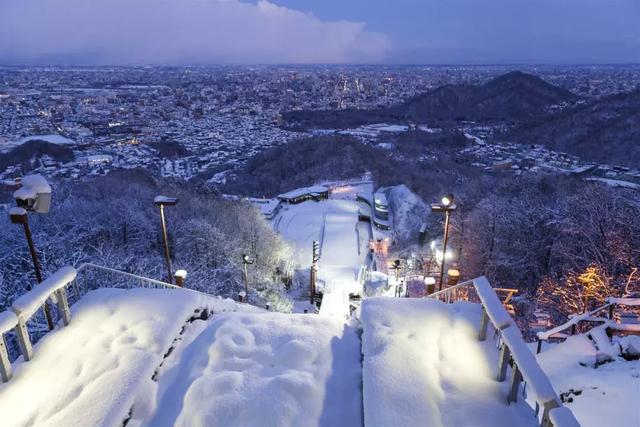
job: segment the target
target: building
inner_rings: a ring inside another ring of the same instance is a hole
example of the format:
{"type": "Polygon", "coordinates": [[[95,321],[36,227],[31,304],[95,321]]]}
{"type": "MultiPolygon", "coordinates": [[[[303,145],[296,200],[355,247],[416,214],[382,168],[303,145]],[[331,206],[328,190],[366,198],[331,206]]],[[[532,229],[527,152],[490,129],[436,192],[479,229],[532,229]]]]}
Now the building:
{"type": "Polygon", "coordinates": [[[301,188],[284,193],[277,196],[278,199],[283,202],[293,204],[297,204],[309,200],[319,201],[328,199],[329,195],[329,188],[321,185],[314,186],[301,188]]]}

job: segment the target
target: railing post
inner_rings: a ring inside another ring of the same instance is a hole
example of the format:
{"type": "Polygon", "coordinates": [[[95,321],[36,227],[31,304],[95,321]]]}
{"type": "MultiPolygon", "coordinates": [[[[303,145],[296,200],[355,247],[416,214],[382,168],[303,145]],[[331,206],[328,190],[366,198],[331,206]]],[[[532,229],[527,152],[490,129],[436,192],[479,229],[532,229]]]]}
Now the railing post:
{"type": "Polygon", "coordinates": [[[479,340],[482,341],[486,340],[488,324],[489,318],[486,311],[485,307],[483,305],[482,310],[482,314],[480,327],[479,334],[479,340]]]}
{"type": "Polygon", "coordinates": [[[22,354],[25,361],[30,361],[33,357],[33,350],[28,331],[25,320],[23,318],[22,314],[16,313],[19,320],[18,325],[14,328],[18,341],[19,346],[22,354]]]}
{"type": "Polygon", "coordinates": [[[550,419],[550,411],[555,408],[558,408],[560,405],[557,400],[553,399],[542,404],[543,410],[540,427],[552,427],[553,425],[550,419]]]}
{"type": "Polygon", "coordinates": [[[66,292],[64,288],[59,288],[56,292],[58,311],[59,315],[62,319],[65,326],[69,325],[71,315],[67,298],[66,292]]]}
{"type": "Polygon", "coordinates": [[[514,363],[512,374],[511,382],[507,399],[507,403],[509,404],[512,402],[517,402],[518,394],[520,383],[522,379],[522,375],[518,366],[514,363]]]}
{"type": "Polygon", "coordinates": [[[6,382],[10,380],[12,376],[12,371],[11,364],[9,359],[5,340],[3,334],[0,334],[0,375],[2,382],[6,382]]]}
{"type": "Polygon", "coordinates": [[[542,346],[542,341],[541,339],[537,337],[537,345],[536,354],[539,354],[541,352],[542,346]]]}
{"type": "Polygon", "coordinates": [[[501,382],[505,380],[510,357],[510,351],[506,343],[503,341],[500,353],[499,366],[497,376],[497,381],[501,382]]]}

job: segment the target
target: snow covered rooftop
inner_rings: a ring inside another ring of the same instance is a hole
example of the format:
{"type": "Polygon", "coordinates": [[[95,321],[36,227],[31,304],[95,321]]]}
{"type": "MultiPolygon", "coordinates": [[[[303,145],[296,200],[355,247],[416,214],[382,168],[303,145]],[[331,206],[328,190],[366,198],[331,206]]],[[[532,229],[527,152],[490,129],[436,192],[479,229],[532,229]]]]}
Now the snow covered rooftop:
{"type": "Polygon", "coordinates": [[[314,195],[327,192],[329,191],[329,188],[321,185],[317,185],[313,186],[300,188],[278,195],[278,198],[285,199],[294,199],[306,195],[314,195]]]}

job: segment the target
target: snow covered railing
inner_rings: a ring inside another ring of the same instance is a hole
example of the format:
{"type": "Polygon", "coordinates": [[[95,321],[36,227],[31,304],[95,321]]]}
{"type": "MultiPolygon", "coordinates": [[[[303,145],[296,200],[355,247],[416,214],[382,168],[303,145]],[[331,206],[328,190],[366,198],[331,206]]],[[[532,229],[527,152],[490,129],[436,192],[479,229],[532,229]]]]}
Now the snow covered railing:
{"type": "Polygon", "coordinates": [[[50,299],[54,300],[58,308],[58,316],[65,326],[69,324],[71,316],[65,287],[76,278],[77,271],[72,267],[63,267],[51,276],[25,294],[16,299],[12,304],[11,311],[0,312],[0,333],[3,337],[0,341],[0,372],[3,382],[8,381],[12,375],[10,362],[4,338],[4,334],[13,329],[15,333],[24,361],[30,361],[33,357],[33,349],[27,326],[27,323],[36,312],[50,299]]]}
{"type": "Polygon", "coordinates": [[[77,267],[78,277],[70,284],[73,291],[74,301],[78,300],[89,291],[104,287],[115,288],[123,288],[127,289],[136,288],[181,289],[181,287],[158,280],[91,263],[84,263],[77,267]]]}
{"type": "Polygon", "coordinates": [[[541,427],[579,427],[579,424],[569,409],[563,406],[551,383],[525,342],[518,328],[489,282],[484,276],[470,281],[463,282],[428,296],[449,303],[455,300],[478,300],[482,307],[482,314],[478,337],[480,341],[486,340],[488,327],[492,325],[501,343],[496,379],[503,382],[506,378],[509,366],[512,366],[510,383],[507,396],[507,403],[516,402],[518,398],[521,382],[525,380],[536,403],[536,416],[542,407],[540,423],[541,427]]]}
{"type": "Polygon", "coordinates": [[[541,331],[536,334],[537,342],[537,353],[540,353],[542,349],[542,342],[554,338],[565,338],[576,333],[577,326],[582,322],[588,322],[606,324],[609,329],[624,332],[631,332],[635,333],[639,332],[640,327],[633,324],[617,323],[614,319],[614,311],[617,306],[630,307],[640,307],[640,298],[607,298],[605,304],[590,311],[585,313],[570,316],[569,320],[564,323],[546,331],[541,331]],[[607,317],[596,316],[596,315],[605,312],[607,317]],[[563,334],[565,330],[570,330],[569,334],[563,334]]]}

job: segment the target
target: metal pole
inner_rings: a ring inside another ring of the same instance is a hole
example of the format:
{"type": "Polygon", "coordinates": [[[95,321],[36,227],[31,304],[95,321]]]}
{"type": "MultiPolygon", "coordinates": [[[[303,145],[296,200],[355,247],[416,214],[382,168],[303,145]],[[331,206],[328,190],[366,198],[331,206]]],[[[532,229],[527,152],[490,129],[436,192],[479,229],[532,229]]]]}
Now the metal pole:
{"type": "Polygon", "coordinates": [[[173,284],[174,282],[171,263],[170,254],[168,243],[168,237],[167,230],[164,213],[164,206],[160,204],[160,212],[162,231],[163,235],[164,253],[167,266],[168,270],[168,279],[169,283],[173,284]]]}
{"type": "Polygon", "coordinates": [[[450,211],[446,209],[445,214],[444,237],[443,247],[443,251],[440,269],[439,286],[439,291],[441,291],[443,287],[444,273],[446,256],[447,242],[448,244],[449,225],[450,211]]]}
{"type": "Polygon", "coordinates": [[[243,262],[243,277],[245,288],[245,297],[248,302],[249,289],[248,288],[248,278],[247,263],[244,259],[243,262]]]}
{"type": "MultiPolygon", "coordinates": [[[[43,281],[39,262],[37,254],[28,222],[28,221],[23,222],[25,233],[26,239],[28,243],[30,253],[34,267],[35,272],[37,281],[39,284],[43,281]]],[[[45,316],[49,330],[53,330],[54,326],[52,318],[47,302],[45,300],[44,307],[45,316]]]]}
{"type": "Polygon", "coordinates": [[[314,262],[311,267],[310,274],[310,304],[314,304],[315,287],[316,283],[316,266],[315,262],[314,262]]]}

